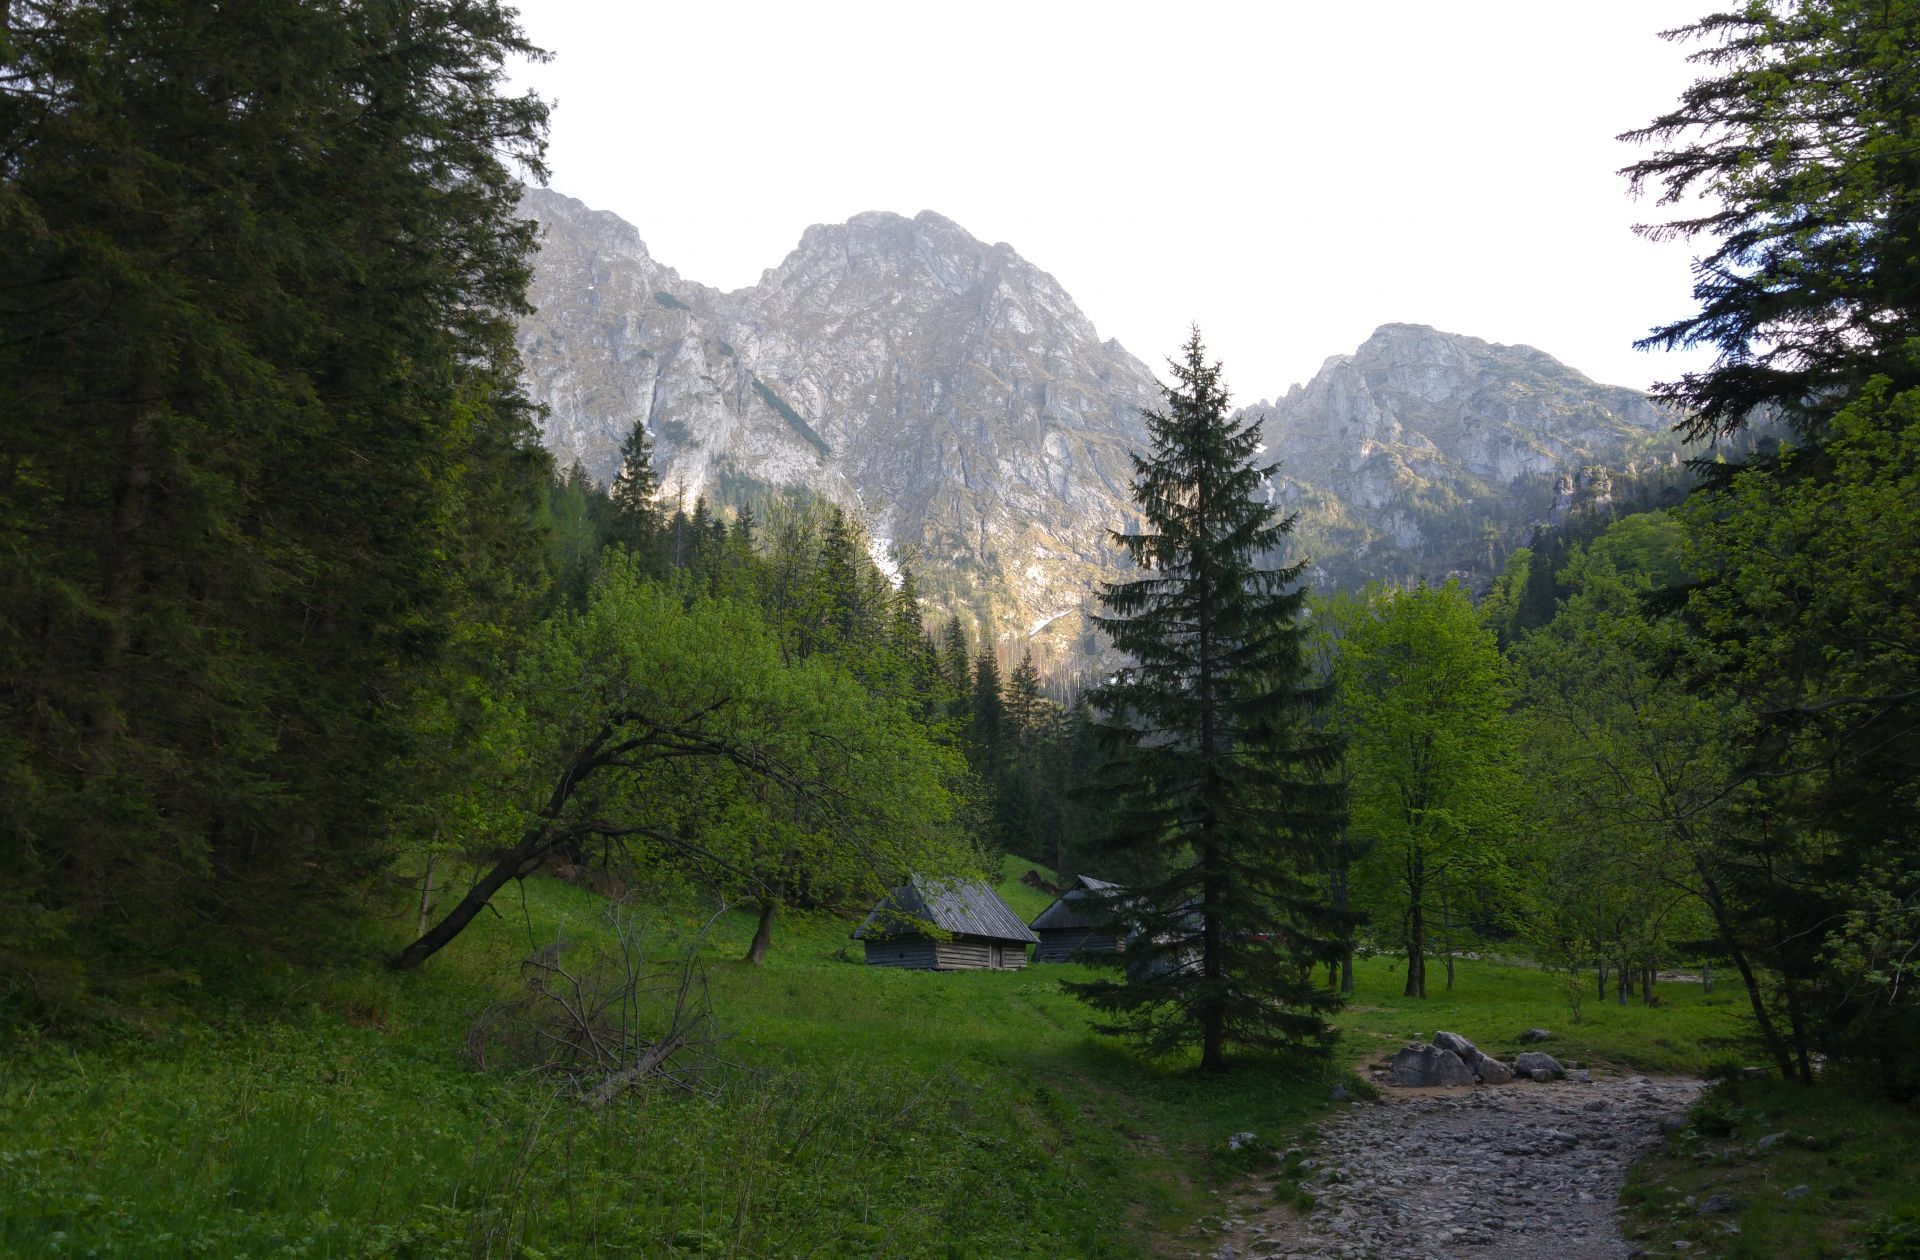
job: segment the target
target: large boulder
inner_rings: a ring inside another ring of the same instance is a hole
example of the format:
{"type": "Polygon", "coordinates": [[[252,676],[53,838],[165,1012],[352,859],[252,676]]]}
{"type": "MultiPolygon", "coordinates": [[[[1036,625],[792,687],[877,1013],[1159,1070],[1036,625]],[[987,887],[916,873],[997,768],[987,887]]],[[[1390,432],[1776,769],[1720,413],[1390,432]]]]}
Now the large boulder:
{"type": "Polygon", "coordinates": [[[1529,1051],[1516,1056],[1513,1066],[1517,1072],[1530,1076],[1536,1080],[1542,1079],[1537,1073],[1545,1072],[1548,1079],[1564,1079],[1565,1071],[1553,1057],[1543,1052],[1529,1051]]]}
{"type": "Polygon", "coordinates": [[[1450,1051],[1457,1055],[1482,1084],[1507,1084],[1514,1079],[1514,1071],[1505,1064],[1488,1056],[1463,1036],[1451,1032],[1441,1031],[1436,1033],[1433,1044],[1440,1049],[1450,1051]]]}
{"type": "Polygon", "coordinates": [[[1471,1065],[1471,1069],[1483,1084],[1494,1085],[1511,1083],[1515,1078],[1514,1070],[1505,1063],[1483,1054],[1471,1065]]]}
{"type": "Polygon", "coordinates": [[[1425,1043],[1413,1043],[1396,1055],[1388,1074],[1390,1084],[1416,1088],[1473,1085],[1474,1074],[1456,1053],[1425,1043]]]}

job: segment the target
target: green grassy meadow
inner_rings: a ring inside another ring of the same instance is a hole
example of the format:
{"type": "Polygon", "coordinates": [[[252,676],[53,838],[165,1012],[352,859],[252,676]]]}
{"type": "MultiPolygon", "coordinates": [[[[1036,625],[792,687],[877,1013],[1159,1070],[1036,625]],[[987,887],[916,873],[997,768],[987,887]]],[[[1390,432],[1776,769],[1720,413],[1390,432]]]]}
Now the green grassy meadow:
{"type": "Polygon", "coordinates": [[[1743,1079],[1717,1085],[1689,1115],[1689,1124],[1634,1168],[1622,1197],[1630,1235],[1646,1254],[1806,1260],[1912,1260],[1920,1255],[1920,1186],[1911,1175],[1920,1162],[1920,1113],[1835,1080],[1810,1088],[1776,1079],[1743,1079]]]}
{"type": "MultiPolygon", "coordinates": [[[[1399,971],[1386,959],[1361,962],[1340,1062],[1321,1066],[1249,1061],[1224,1078],[1201,1078],[1182,1062],[1146,1062],[1089,1031],[1087,1012],[1059,984],[1086,971],[1049,965],[1014,973],[922,973],[864,967],[847,921],[793,915],[780,920],[764,967],[740,963],[754,924],[747,912],[722,914],[703,938],[713,1007],[724,1037],[702,1093],[653,1089],[596,1110],[568,1100],[544,1078],[506,1068],[476,1071],[463,1049],[476,1012],[519,989],[519,959],[558,936],[591,944],[607,936],[605,899],[557,880],[533,879],[417,973],[387,974],[378,961],[409,924],[402,918],[323,966],[267,973],[226,1009],[105,1026],[78,1040],[14,1028],[0,1035],[0,1248],[5,1256],[570,1257],[621,1256],[1137,1257],[1164,1253],[1247,1168],[1222,1147],[1227,1134],[1249,1129],[1282,1145],[1328,1109],[1328,1086],[1407,1040],[1447,1027],[1503,1052],[1527,1026],[1551,1027],[1562,1060],[1666,1071],[1698,1070],[1732,1052],[1741,1008],[1735,996],[1668,984],[1657,1007],[1587,1005],[1573,1025],[1557,980],[1529,968],[1463,960],[1456,991],[1419,1002],[1398,997],[1399,971]]],[[[1051,899],[1015,881],[1030,864],[1009,858],[1001,891],[1028,918],[1051,899]]],[[[705,917],[693,910],[652,923],[664,947],[699,930],[705,917]]]]}

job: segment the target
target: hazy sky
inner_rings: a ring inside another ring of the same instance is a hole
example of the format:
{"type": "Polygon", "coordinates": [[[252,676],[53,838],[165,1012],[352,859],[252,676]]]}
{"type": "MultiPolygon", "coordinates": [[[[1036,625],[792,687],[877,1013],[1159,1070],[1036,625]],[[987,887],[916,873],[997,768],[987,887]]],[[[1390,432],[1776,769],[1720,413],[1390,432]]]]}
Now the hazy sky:
{"type": "Polygon", "coordinates": [[[1643,387],[1683,366],[1630,348],[1649,325],[1691,310],[1687,247],[1648,244],[1628,229],[1657,210],[1631,200],[1617,172],[1636,152],[1612,138],[1670,106],[1696,72],[1658,33],[1712,7],[1698,0],[1326,3],[831,2],[642,4],[523,0],[525,29],[556,58],[518,77],[555,103],[550,160],[555,188],[635,223],[654,256],[688,278],[729,290],[750,284],[787,254],[806,226],[869,210],[940,211],[985,241],[1005,241],[1062,283],[1097,327],[1158,369],[1197,320],[1241,402],[1278,394],[1384,322],[1405,321],[1541,348],[1603,381],[1643,387]]]}

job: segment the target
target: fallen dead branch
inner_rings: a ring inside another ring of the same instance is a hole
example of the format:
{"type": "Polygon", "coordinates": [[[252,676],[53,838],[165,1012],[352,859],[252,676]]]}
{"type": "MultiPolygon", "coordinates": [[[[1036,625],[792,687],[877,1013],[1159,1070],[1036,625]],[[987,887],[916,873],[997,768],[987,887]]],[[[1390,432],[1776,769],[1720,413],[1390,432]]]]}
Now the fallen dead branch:
{"type": "Polygon", "coordinates": [[[481,1070],[507,1066],[565,1078],[573,1095],[592,1106],[604,1106],[629,1089],[656,1084],[697,1091],[718,1061],[714,1052],[718,1040],[705,971],[698,949],[714,919],[692,941],[652,956],[637,917],[623,901],[608,906],[613,944],[586,951],[563,939],[538,948],[520,964],[527,992],[485,1008],[468,1031],[467,1053],[481,1070]]]}

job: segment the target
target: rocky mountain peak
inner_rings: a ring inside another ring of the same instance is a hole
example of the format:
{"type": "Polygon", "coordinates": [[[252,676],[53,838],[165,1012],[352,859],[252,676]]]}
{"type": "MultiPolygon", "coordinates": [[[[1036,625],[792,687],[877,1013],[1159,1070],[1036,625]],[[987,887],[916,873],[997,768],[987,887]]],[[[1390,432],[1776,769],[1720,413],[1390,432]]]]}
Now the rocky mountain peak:
{"type": "MultiPolygon", "coordinates": [[[[1161,402],[1155,376],[1115,340],[1103,339],[1054,278],[1004,244],[987,245],[941,214],[870,212],[806,229],[794,250],[755,285],[726,294],[686,280],[655,260],[630,224],[554,193],[530,189],[522,203],[545,233],[520,338],[531,395],[550,409],[545,440],[564,464],[577,459],[602,482],[614,475],[621,443],[636,421],[649,427],[668,494],[728,500],[783,486],[801,486],[858,511],[877,543],[916,555],[931,614],[953,611],[1061,666],[1100,648],[1084,622],[1095,584],[1120,561],[1108,533],[1133,521],[1128,453],[1147,445],[1141,409],[1161,402]]],[[[1677,461],[1670,417],[1638,392],[1599,385],[1541,352],[1408,324],[1384,324],[1351,353],[1331,356],[1311,381],[1256,407],[1270,458],[1282,464],[1269,490],[1277,504],[1302,514],[1293,545],[1320,584],[1485,572],[1553,510],[1560,475],[1588,469],[1562,498],[1604,503],[1602,473],[1677,461]]]]}
{"type": "Polygon", "coordinates": [[[523,204],[545,230],[532,295],[537,309],[520,330],[531,393],[549,407],[547,441],[563,462],[576,458],[603,482],[614,473],[620,443],[637,419],[651,430],[668,492],[724,496],[750,486],[803,486],[858,510],[879,543],[921,556],[924,585],[940,607],[976,617],[1000,636],[1023,637],[1045,625],[1059,641],[1073,637],[1096,576],[1116,560],[1105,533],[1127,517],[1128,449],[1145,441],[1138,409],[1157,396],[1152,374],[1113,340],[1104,341],[1056,281],[1003,244],[987,245],[942,215],[871,212],[805,230],[796,248],[754,286],[725,294],[686,282],[634,249],[613,260],[608,227],[577,202],[530,190],[523,204]]]}
{"type": "Polygon", "coordinates": [[[1494,343],[1417,324],[1383,324],[1352,353],[1331,356],[1312,380],[1276,401],[1247,409],[1262,416],[1270,455],[1281,460],[1275,498],[1302,512],[1301,539],[1323,581],[1434,579],[1490,566],[1491,558],[1555,511],[1555,485],[1567,470],[1612,468],[1631,473],[1673,463],[1681,457],[1671,415],[1637,390],[1601,385],[1534,347],[1494,343]]]}

